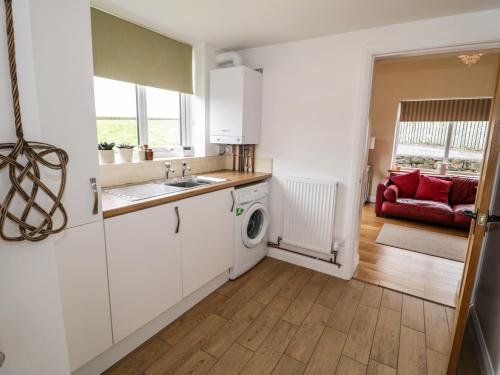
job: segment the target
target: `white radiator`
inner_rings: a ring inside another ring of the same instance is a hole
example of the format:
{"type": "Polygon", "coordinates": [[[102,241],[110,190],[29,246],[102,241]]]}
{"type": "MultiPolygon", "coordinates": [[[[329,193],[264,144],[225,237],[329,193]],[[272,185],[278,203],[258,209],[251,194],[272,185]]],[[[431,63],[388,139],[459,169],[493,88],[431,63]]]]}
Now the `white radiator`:
{"type": "Polygon", "coordinates": [[[303,249],[326,254],[331,254],[334,229],[335,207],[338,183],[334,182],[301,178],[293,177],[289,177],[286,182],[285,190],[284,211],[281,241],[296,248],[303,249]]]}

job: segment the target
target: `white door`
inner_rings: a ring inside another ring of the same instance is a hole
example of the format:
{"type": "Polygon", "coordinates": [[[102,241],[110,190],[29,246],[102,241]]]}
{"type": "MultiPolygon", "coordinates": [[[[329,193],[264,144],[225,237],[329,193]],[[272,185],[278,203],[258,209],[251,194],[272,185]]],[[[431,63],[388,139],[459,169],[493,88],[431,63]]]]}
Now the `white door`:
{"type": "Polygon", "coordinates": [[[180,209],[183,257],[182,261],[183,279],[183,297],[187,296],[223,272],[229,269],[233,264],[234,222],[233,201],[231,196],[234,192],[232,188],[210,193],[183,200],[180,209]]]}
{"type": "MultiPolygon", "coordinates": [[[[97,150],[96,124],[93,85],[93,69],[89,1],[72,1],[63,7],[52,3],[34,2],[31,6],[38,16],[37,21],[31,24],[33,41],[34,69],[35,81],[31,87],[38,100],[38,109],[40,120],[41,134],[26,134],[29,140],[47,142],[63,149],[69,154],[68,177],[63,202],[68,214],[68,228],[96,221],[103,220],[100,211],[93,213],[94,194],[91,188],[90,178],[95,178],[99,189],[99,168],[97,150]]],[[[57,173],[50,173],[50,186],[58,186],[57,173]]]]}
{"type": "Polygon", "coordinates": [[[103,223],[101,221],[65,230],[54,238],[62,303],[67,344],[71,370],[75,370],[112,346],[111,320],[109,302],[103,223]]]}
{"type": "Polygon", "coordinates": [[[178,221],[176,213],[178,202],[159,206],[111,218],[105,220],[106,246],[107,251],[112,320],[115,344],[156,317],[181,300],[182,296],[182,283],[181,268],[182,260],[180,236],[177,232],[178,221]]]}

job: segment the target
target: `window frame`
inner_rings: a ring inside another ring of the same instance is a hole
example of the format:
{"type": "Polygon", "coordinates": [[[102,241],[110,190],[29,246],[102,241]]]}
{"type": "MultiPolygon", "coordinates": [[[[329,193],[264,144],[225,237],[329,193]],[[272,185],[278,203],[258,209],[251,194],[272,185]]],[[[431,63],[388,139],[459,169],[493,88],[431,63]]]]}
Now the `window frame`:
{"type": "MultiPolygon", "coordinates": [[[[180,133],[179,146],[168,147],[170,146],[156,147],[152,148],[155,153],[159,154],[159,156],[169,156],[173,155],[176,147],[181,147],[190,144],[191,135],[188,129],[190,128],[186,125],[190,122],[190,95],[179,92],[179,119],[180,133]]],[[[137,146],[149,144],[148,122],[147,109],[147,96],[146,92],[147,86],[136,84],[134,84],[135,88],[137,136],[137,146]]]]}

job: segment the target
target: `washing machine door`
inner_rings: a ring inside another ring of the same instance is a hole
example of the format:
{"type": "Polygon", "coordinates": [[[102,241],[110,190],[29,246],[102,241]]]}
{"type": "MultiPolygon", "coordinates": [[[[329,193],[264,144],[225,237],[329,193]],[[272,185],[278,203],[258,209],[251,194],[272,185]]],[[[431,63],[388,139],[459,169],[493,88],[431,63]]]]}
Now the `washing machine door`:
{"type": "Polygon", "coordinates": [[[255,203],[247,210],[245,215],[243,219],[242,228],[242,242],[247,248],[251,248],[256,246],[263,240],[266,235],[269,224],[269,215],[265,206],[261,203],[255,203]]]}

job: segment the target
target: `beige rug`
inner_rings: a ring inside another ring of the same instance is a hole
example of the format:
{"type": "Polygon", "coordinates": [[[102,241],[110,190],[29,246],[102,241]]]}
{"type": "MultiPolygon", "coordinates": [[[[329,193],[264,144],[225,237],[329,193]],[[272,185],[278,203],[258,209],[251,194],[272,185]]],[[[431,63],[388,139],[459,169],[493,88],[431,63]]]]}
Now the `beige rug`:
{"type": "Polygon", "coordinates": [[[464,262],[467,248],[467,238],[418,229],[385,223],[377,236],[376,242],[381,244],[417,252],[461,262],[464,262]]]}

